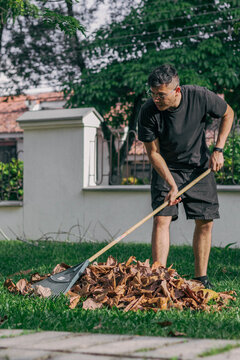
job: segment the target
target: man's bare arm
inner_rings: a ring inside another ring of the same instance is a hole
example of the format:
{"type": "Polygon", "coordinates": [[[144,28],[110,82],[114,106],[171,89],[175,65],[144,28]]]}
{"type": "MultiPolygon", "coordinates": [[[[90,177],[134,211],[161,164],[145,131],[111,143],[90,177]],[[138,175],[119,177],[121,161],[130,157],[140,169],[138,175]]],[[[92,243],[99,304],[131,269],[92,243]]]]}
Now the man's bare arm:
{"type": "Polygon", "coordinates": [[[170,190],[168,194],[165,199],[165,201],[169,201],[169,205],[174,205],[178,203],[181,199],[174,200],[176,199],[176,195],[178,191],[178,188],[172,175],[163,157],[161,156],[160,151],[159,140],[157,139],[151,142],[144,142],[145,147],[148,155],[149,160],[154,168],[163,179],[169,184],[170,188],[170,190]]]}
{"type": "MultiPolygon", "coordinates": [[[[232,109],[229,105],[227,105],[227,109],[225,113],[222,118],[219,129],[219,132],[216,144],[216,147],[223,148],[224,148],[225,143],[230,132],[234,118],[234,113],[232,109]]],[[[213,171],[219,171],[222,167],[224,163],[224,160],[223,153],[215,151],[211,156],[210,161],[210,167],[211,167],[213,171]]]]}

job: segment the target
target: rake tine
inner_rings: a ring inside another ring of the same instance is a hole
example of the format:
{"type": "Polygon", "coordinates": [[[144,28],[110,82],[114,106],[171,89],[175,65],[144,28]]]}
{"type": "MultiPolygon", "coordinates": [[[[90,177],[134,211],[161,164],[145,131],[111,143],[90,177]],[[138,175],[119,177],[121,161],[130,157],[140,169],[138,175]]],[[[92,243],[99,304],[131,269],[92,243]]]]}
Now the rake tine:
{"type": "Polygon", "coordinates": [[[85,261],[72,267],[60,272],[61,273],[54,274],[44,279],[33,284],[33,287],[40,285],[51,290],[51,294],[49,297],[53,299],[57,297],[62,293],[62,294],[66,294],[72,287],[76,282],[82,275],[89,264],[89,260],[85,260],[85,261]]]}

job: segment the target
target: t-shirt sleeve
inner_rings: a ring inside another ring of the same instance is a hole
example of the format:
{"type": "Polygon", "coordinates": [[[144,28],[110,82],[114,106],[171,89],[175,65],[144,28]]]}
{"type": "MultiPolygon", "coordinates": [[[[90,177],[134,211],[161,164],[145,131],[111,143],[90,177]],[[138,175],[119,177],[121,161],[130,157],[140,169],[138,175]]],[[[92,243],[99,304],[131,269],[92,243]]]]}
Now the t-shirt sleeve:
{"type": "Polygon", "coordinates": [[[224,100],[218,95],[211,91],[207,89],[205,89],[206,93],[206,110],[209,115],[214,118],[219,118],[223,116],[226,111],[227,107],[227,104],[225,100],[224,100]]]}
{"type": "Polygon", "coordinates": [[[156,119],[153,118],[149,113],[145,111],[143,107],[142,107],[139,113],[138,118],[138,139],[143,142],[150,142],[154,141],[157,137],[157,128],[156,119]]]}

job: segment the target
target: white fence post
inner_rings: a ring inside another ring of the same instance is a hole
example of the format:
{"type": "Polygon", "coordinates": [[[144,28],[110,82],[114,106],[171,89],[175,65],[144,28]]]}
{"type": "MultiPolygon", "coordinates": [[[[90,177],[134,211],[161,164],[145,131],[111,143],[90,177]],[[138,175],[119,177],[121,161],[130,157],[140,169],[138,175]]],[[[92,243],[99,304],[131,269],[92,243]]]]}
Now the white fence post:
{"type": "Polygon", "coordinates": [[[79,108],[75,109],[49,110],[24,113],[18,120],[22,129],[24,129],[24,229],[25,233],[28,238],[37,239],[47,232],[67,232],[71,226],[84,222],[84,201],[81,189],[89,185],[89,176],[93,169],[94,165],[90,159],[93,154],[88,145],[95,140],[95,134],[102,118],[94,108],[79,108]]]}

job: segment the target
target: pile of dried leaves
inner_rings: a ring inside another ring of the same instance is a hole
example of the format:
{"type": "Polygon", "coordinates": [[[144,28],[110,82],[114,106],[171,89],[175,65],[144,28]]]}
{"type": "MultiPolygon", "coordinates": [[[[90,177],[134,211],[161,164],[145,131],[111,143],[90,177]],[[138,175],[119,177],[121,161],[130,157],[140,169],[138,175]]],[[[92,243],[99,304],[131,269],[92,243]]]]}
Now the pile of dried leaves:
{"type": "MultiPolygon", "coordinates": [[[[219,293],[205,288],[200,282],[193,280],[187,280],[179,276],[178,274],[172,267],[166,268],[155,262],[151,267],[148,259],[144,262],[137,261],[132,255],[126,263],[119,263],[114,258],[109,256],[106,263],[94,263],[88,267],[83,275],[67,294],[70,299],[70,308],[75,308],[79,302],[81,298],[87,299],[82,303],[83,309],[92,309],[101,308],[105,306],[109,308],[116,307],[124,311],[151,310],[155,311],[176,308],[181,310],[185,308],[196,309],[208,311],[211,309],[220,310],[228,304],[229,300],[236,300],[234,291],[224,292],[219,293]],[[209,302],[210,300],[214,300],[210,306],[209,302]]],[[[40,296],[47,297],[52,294],[50,290],[37,285],[34,291],[30,284],[43,279],[50,275],[40,276],[37,272],[31,276],[30,283],[25,279],[19,280],[16,285],[9,279],[5,280],[5,285],[10,292],[26,295],[34,293],[40,296]]],[[[55,274],[70,267],[63,263],[56,266],[52,274],[55,274]]]]}

